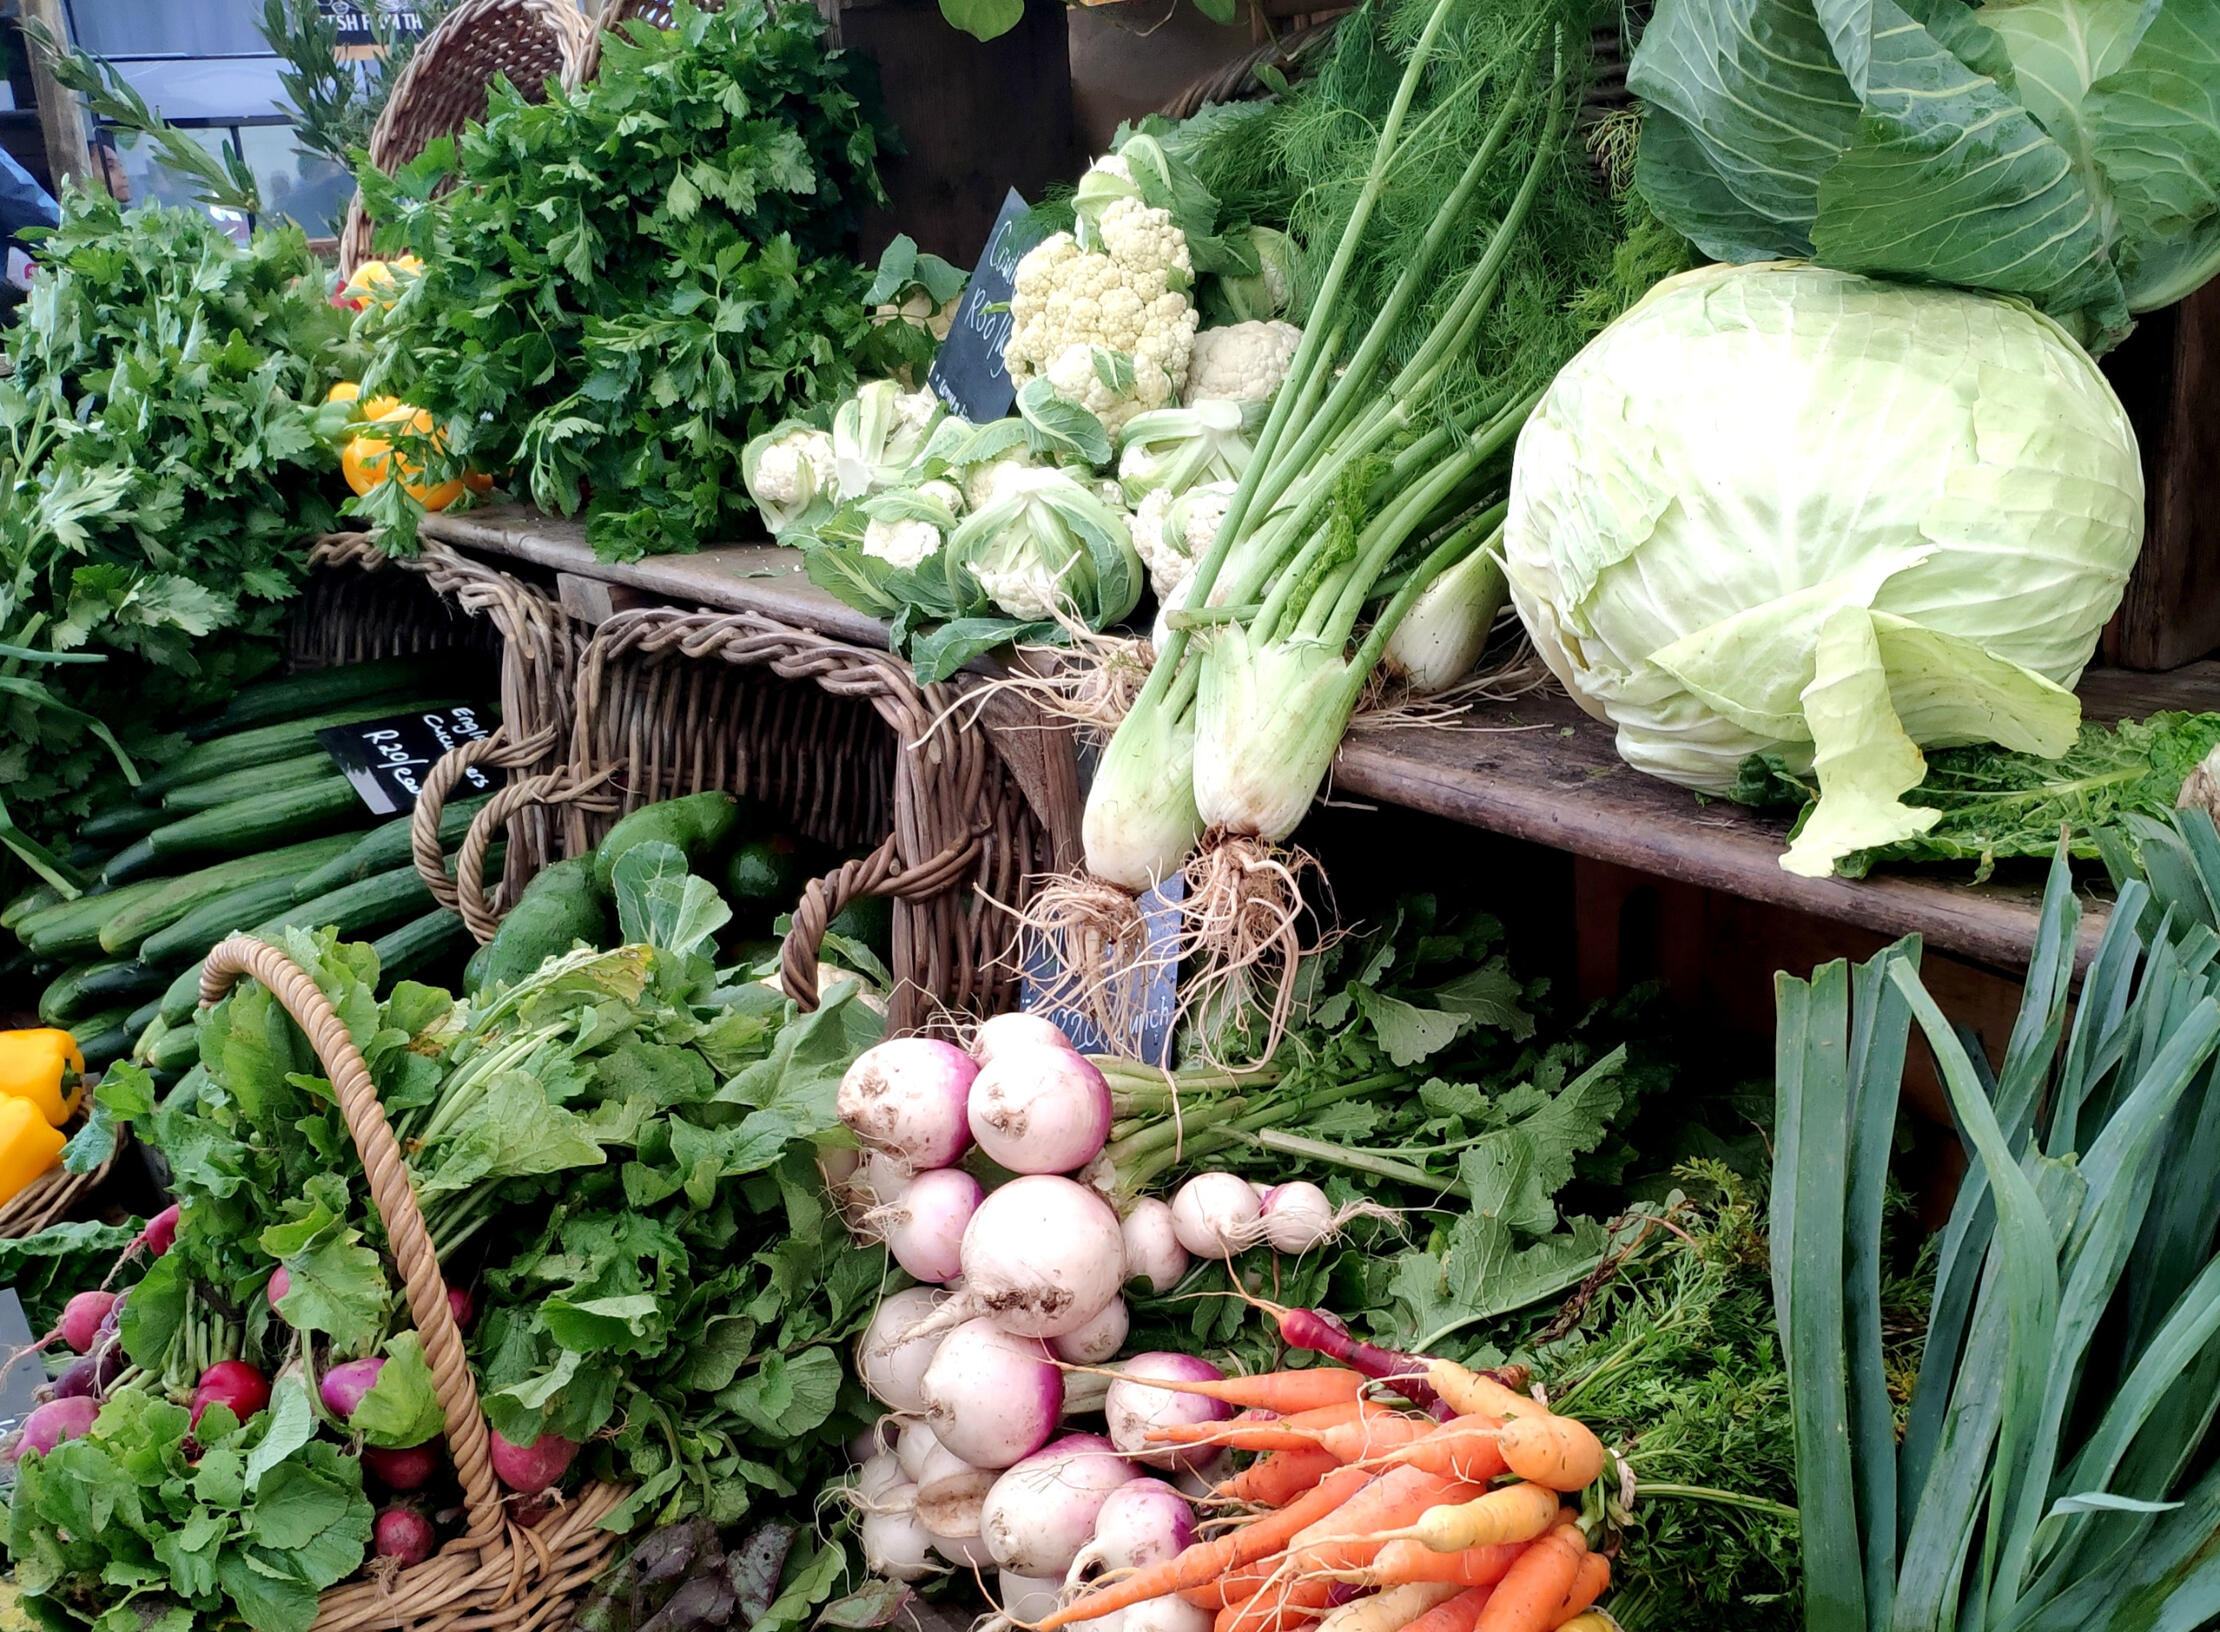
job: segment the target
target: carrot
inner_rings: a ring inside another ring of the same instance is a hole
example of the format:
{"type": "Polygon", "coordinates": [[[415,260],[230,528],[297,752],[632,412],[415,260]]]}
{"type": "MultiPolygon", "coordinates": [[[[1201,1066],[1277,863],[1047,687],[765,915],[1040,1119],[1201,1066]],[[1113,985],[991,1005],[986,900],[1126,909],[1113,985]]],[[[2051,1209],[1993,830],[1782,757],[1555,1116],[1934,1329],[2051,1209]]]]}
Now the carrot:
{"type": "Polygon", "coordinates": [[[1321,1446],[1271,1453],[1214,1487],[1214,1494],[1224,1499],[1268,1507],[1280,1507],[1314,1485],[1340,1463],[1338,1459],[1321,1446]]]}
{"type": "Polygon", "coordinates": [[[1233,1602],[1219,1611],[1212,1632],[1276,1632],[1321,1617],[1332,1601],[1335,1582],[1284,1577],[1263,1586],[1243,1601],[1233,1602]]]}
{"type": "Polygon", "coordinates": [[[1387,1407],[1368,1401],[1355,1399],[1269,1420],[1233,1421],[1175,1424],[1148,1430],[1145,1436],[1152,1443],[1179,1445],[1221,1445],[1240,1450],[1259,1451],[1300,1450],[1316,1445],[1321,1431],[1397,1414],[1387,1407]]]}
{"type": "MultiPolygon", "coordinates": [[[[1461,1503],[1482,1493],[1479,1488],[1455,1479],[1414,1468],[1390,1469],[1331,1513],[1292,1537],[1288,1545],[1289,1557],[1300,1571],[1344,1571],[1369,1562],[1384,1543],[1395,1538],[1398,1527],[1409,1524],[1443,1503],[1461,1503]]],[[[1553,1494],[1551,1516],[1555,1514],[1553,1494]]]]}
{"type": "Polygon", "coordinates": [[[1461,1415],[1485,1414],[1504,1419],[1548,1414],[1548,1407],[1541,1402],[1506,1387],[1493,1377],[1445,1360],[1433,1360],[1428,1364],[1427,1381],[1461,1415]]]}
{"type": "Polygon", "coordinates": [[[1522,1483],[1497,1488],[1460,1505],[1435,1505],[1416,1518],[1409,1529],[1381,1540],[1415,1539],[1436,1552],[1460,1552],[1477,1546],[1527,1542],[1545,1534],[1558,1519],[1558,1493],[1541,1486],[1522,1483]]]}
{"type": "Polygon", "coordinates": [[[1262,1516],[1220,1537],[1191,1545],[1172,1559],[1138,1571],[1055,1610],[1038,1624],[1034,1632],[1051,1632],[1077,1621],[1093,1620],[1137,1603],[1199,1587],[1286,1548],[1293,1536],[1334,1512],[1373,1481],[1371,1475],[1362,1469],[1340,1468],[1325,1476],[1315,1487],[1276,1512],[1262,1516]]]}
{"type": "Polygon", "coordinates": [[[1522,1552],[1493,1592],[1476,1623],[1475,1632],[1548,1632],[1575,1584],[1587,1546],[1578,1524],[1561,1524],[1550,1530],[1522,1552]]]}
{"type": "Polygon", "coordinates": [[[1602,1473],[1606,1451],[1597,1436],[1584,1425],[1568,1417],[1551,1414],[1515,1418],[1504,1424],[1498,1441],[1505,1466],[1518,1477],[1563,1493],[1583,1490],[1602,1473]]]}
{"type": "Polygon", "coordinates": [[[1609,1559],[1605,1555],[1591,1551],[1583,1554],[1572,1588],[1550,1624],[1554,1628],[1562,1627],[1585,1614],[1609,1586],[1611,1571],[1609,1559]]]}
{"type": "Polygon", "coordinates": [[[1240,1407],[1265,1409],[1289,1415],[1325,1406],[1352,1402],[1360,1398],[1368,1380],[1357,1371],[1336,1367],[1309,1368],[1212,1380],[1175,1380],[1150,1377],[1144,1380],[1152,1387],[1201,1395],[1240,1407]]]}
{"type": "Polygon", "coordinates": [[[1390,1411],[1383,1415],[1368,1415],[1317,1431],[1316,1444],[1345,1462],[1376,1459],[1431,1437],[1438,1426],[1429,1419],[1390,1411]]]}
{"type": "Polygon", "coordinates": [[[1490,1415],[1460,1416],[1437,1426],[1431,1433],[1378,1459],[1390,1466],[1416,1466],[1433,1472],[1453,1475],[1472,1483],[1484,1483],[1504,1471],[1506,1462],[1497,1441],[1502,1422],[1490,1415]]]}
{"type": "Polygon", "coordinates": [[[1452,1582],[1467,1586],[1491,1585],[1500,1580],[1524,1547],[1523,1543],[1505,1543],[1440,1554],[1411,1539],[1386,1542],[1369,1562],[1342,1575],[1363,1585],[1381,1587],[1419,1582],[1452,1582]]]}
{"type": "Polygon", "coordinates": [[[1439,1604],[1404,1627],[1403,1632],[1472,1632],[1481,1611],[1492,1592],[1492,1586],[1474,1586],[1439,1604]]]}
{"type": "Polygon", "coordinates": [[[1397,1632],[1438,1605],[1460,1594],[1463,1589],[1449,1584],[1419,1583],[1394,1588],[1352,1601],[1333,1610],[1317,1623],[1318,1632],[1397,1632]]]}
{"type": "Polygon", "coordinates": [[[1619,1623],[1605,1611],[1598,1609],[1591,1609],[1558,1626],[1557,1632],[1624,1632],[1619,1623]]]}
{"type": "Polygon", "coordinates": [[[1286,1554],[1273,1553],[1199,1586],[1180,1590],[1176,1595],[1184,1601],[1214,1613],[1230,1605],[1238,1605],[1276,1580],[1288,1578],[1286,1554]]]}

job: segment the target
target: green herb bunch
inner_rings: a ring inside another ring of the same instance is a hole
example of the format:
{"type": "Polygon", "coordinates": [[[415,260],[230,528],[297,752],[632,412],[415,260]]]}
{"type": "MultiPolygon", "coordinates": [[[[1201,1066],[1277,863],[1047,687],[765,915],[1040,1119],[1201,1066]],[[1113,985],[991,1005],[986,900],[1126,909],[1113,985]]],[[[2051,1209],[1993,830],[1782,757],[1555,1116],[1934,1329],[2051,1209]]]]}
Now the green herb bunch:
{"type": "MultiPolygon", "coordinates": [[[[743,444],[781,419],[836,399],[859,376],[916,361],[928,342],[909,324],[873,324],[866,301],[873,277],[850,258],[862,208],[885,199],[875,168],[891,137],[867,100],[875,94],[856,58],[824,48],[820,16],[807,5],[756,0],[708,13],[681,2],[672,28],[607,39],[597,79],[535,105],[513,90],[498,91],[486,119],[389,178],[365,168],[361,181],[383,252],[416,254],[425,268],[389,310],[374,307],[363,320],[377,347],[364,389],[393,392],[433,414],[440,443],[421,448],[435,468],[507,471],[543,510],[585,514],[597,552],[611,559],[687,549],[743,528],[751,511],[737,476],[743,444]]],[[[395,483],[360,504],[398,542],[414,536],[415,506],[395,483]]]]}
{"type": "Polygon", "coordinates": [[[200,213],[152,207],[125,211],[104,196],[77,193],[65,200],[63,222],[37,249],[39,269],[19,322],[7,333],[0,386],[0,775],[17,827],[51,837],[92,806],[96,781],[133,753],[160,752],[166,727],[276,660],[275,625],[302,578],[307,544],[336,519],[322,486],[333,461],[319,441],[319,400],[335,373],[346,320],[327,303],[318,267],[297,228],[259,233],[243,248],[200,213]]]}

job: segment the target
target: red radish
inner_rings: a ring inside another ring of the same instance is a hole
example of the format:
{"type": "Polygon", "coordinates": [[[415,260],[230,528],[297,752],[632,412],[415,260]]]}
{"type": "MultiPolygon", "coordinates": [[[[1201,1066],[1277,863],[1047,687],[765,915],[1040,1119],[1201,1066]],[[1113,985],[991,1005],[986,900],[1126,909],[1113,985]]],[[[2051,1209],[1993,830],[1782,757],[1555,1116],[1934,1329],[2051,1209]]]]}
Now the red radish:
{"type": "Polygon", "coordinates": [[[844,1075],[835,1102],[840,1120],[868,1145],[900,1155],[916,1171],[948,1166],[960,1156],[969,1142],[965,1104],[978,1067],[970,1057],[949,1043],[915,1037],[896,1039],[876,1045],[859,1056],[844,1075]]]}
{"type": "Polygon", "coordinates": [[[989,1319],[976,1319],[959,1326],[939,1344],[921,1382],[926,1421],[942,1448],[975,1468],[1004,1469],[1044,1446],[1054,1434],[1064,1401],[1063,1378],[1041,1341],[1011,1334],[989,1319]]]}
{"type": "Polygon", "coordinates": [[[527,1495],[535,1495],[552,1487],[569,1468],[579,1449],[575,1442],[550,1434],[543,1434],[526,1446],[519,1446],[506,1439],[497,1431],[491,1431],[490,1463],[497,1477],[512,1490],[527,1495]]]}
{"type": "Polygon", "coordinates": [[[467,1331],[473,1322],[475,1314],[475,1304],[473,1294],[465,1287],[450,1287],[446,1295],[451,1316],[459,1330],[467,1331]]]}
{"type": "Polygon", "coordinates": [[[360,1455],[364,1468],[392,1491],[411,1492],[422,1488],[431,1481],[440,1466],[437,1441],[428,1441],[422,1445],[401,1449],[365,1446],[360,1455]]]}
{"type": "Polygon", "coordinates": [[[290,1273],[284,1266],[280,1265],[275,1269],[266,1285],[266,1299],[272,1310],[277,1312],[280,1301],[290,1293],[290,1273]]]}
{"type": "Polygon", "coordinates": [[[204,1371],[191,1399],[191,1420],[195,1425],[209,1405],[222,1404],[243,1424],[268,1405],[271,1395],[269,1384],[257,1368],[243,1361],[227,1360],[217,1362],[204,1371]]]}
{"type": "Polygon", "coordinates": [[[407,1507],[391,1506],[380,1512],[374,1521],[373,1548],[376,1555],[395,1558],[404,1567],[420,1564],[431,1556],[437,1542],[433,1527],[423,1514],[407,1507]]]}
{"type": "Polygon", "coordinates": [[[1129,1312],[1123,1298],[1114,1298],[1094,1320],[1076,1331],[1052,1339],[1052,1347],[1059,1358],[1076,1365],[1095,1365],[1112,1359],[1125,1342],[1130,1326],[1129,1312]]]}
{"type": "Polygon", "coordinates": [[[1072,1051],[1069,1036],[1053,1022],[1037,1014],[1016,1011],[991,1017],[982,1022],[973,1035],[969,1052],[983,1067],[1002,1055],[1016,1049],[1050,1048],[1072,1051]]]}
{"type": "Polygon", "coordinates": [[[1063,1575],[1092,1536],[1101,1506],[1110,1493],[1137,1477],[1135,1468],[1099,1435],[1072,1435],[1055,1442],[1006,1471],[988,1492],[981,1518],[981,1533],[996,1565],[1019,1574],[1038,1577],[1063,1575]]]}
{"type": "Polygon", "coordinates": [[[870,1216],[867,1221],[879,1229],[898,1265],[913,1278],[923,1282],[945,1282],[958,1277],[963,1233],[986,1195],[983,1186],[972,1175],[959,1168],[939,1168],[919,1173],[904,1192],[899,1202],[870,1216]]]}
{"type": "Polygon", "coordinates": [[[1215,1382],[1224,1374],[1208,1361],[1192,1355],[1158,1351],[1135,1356],[1120,1367],[1120,1377],[1110,1384],[1104,1407],[1106,1423],[1112,1442],[1125,1454],[1151,1466],[1168,1469],[1194,1466],[1216,1453],[1210,1445],[1170,1446],[1149,1440],[1152,1430],[1222,1421],[1234,1414],[1231,1405],[1204,1395],[1150,1386],[1152,1378],[1178,1382],[1215,1382]]]}
{"type": "Polygon", "coordinates": [[[386,1364],[382,1358],[364,1358],[343,1363],[326,1371],[320,1381],[319,1392],[326,1409],[343,1422],[350,1420],[386,1364]]]}
{"type": "Polygon", "coordinates": [[[870,1394],[892,1411],[914,1415],[925,1409],[919,1384],[941,1339],[935,1334],[912,1341],[907,1334],[934,1312],[942,1295],[931,1288],[919,1287],[893,1294],[882,1301],[858,1343],[856,1354],[857,1374],[870,1394]]]}
{"type": "Polygon", "coordinates": [[[966,1117],[972,1137],[990,1158],[1014,1172],[1040,1174],[1071,1172],[1083,1167],[1102,1151],[1113,1119],[1112,1095],[1100,1071],[1071,1049],[1012,1048],[982,1067],[970,1087],[966,1117]]]}
{"type": "Polygon", "coordinates": [[[1168,1293],[1186,1274],[1191,1260],[1185,1247],[1181,1244],[1171,1205],[1157,1198],[1144,1198],[1136,1203],[1122,1224],[1126,1279],[1143,1281],[1156,1294],[1168,1293]]]}
{"type": "Polygon", "coordinates": [[[85,1395],[47,1401],[30,1412],[5,1459],[11,1463],[27,1453],[47,1454],[64,1441],[82,1436],[90,1431],[100,1410],[100,1403],[85,1395]]]}
{"type": "Polygon", "coordinates": [[[118,1301],[118,1294],[95,1290],[79,1293],[69,1300],[59,1321],[58,1329],[64,1343],[72,1350],[81,1354],[89,1353],[97,1342],[101,1324],[118,1301]]]}
{"type": "Polygon", "coordinates": [[[555,1508],[555,1499],[545,1493],[513,1500],[509,1505],[509,1514],[512,1521],[521,1528],[528,1530],[536,1528],[555,1508]]]}
{"type": "Polygon", "coordinates": [[[99,1398],[122,1371],[124,1362],[119,1350],[111,1346],[105,1353],[80,1358],[64,1370],[52,1385],[54,1397],[63,1398],[82,1396],[99,1398]]]}
{"type": "Polygon", "coordinates": [[[174,1244],[180,1217],[180,1206],[174,1203],[148,1221],[134,1245],[144,1245],[155,1259],[164,1256],[174,1244]]]}

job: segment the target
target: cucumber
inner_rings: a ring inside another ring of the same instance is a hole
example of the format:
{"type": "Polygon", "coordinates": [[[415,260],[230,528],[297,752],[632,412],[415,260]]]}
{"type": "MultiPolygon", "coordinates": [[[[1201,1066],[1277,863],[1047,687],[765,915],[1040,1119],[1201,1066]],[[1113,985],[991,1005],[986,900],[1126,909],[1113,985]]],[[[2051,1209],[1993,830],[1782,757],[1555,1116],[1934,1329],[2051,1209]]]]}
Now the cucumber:
{"type": "Polygon", "coordinates": [[[154,1069],[167,1072],[180,1072],[190,1069],[199,1059],[199,1032],[188,1016],[185,1022],[172,1026],[149,1046],[149,1063],[154,1069]]]}
{"type": "Polygon", "coordinates": [[[555,864],[531,879],[491,940],[474,956],[466,973],[466,988],[474,995],[499,985],[514,984],[537,970],[545,959],[568,951],[580,939],[599,946],[609,934],[609,910],[594,882],[595,858],[582,856],[555,864]]]}
{"type": "Polygon", "coordinates": [[[469,944],[470,936],[459,915],[443,908],[415,919],[372,942],[381,968],[381,988],[413,975],[469,944]]]}
{"type": "Polygon", "coordinates": [[[385,927],[401,919],[428,912],[434,904],[429,889],[413,867],[403,867],[345,886],[307,902],[292,904],[247,932],[257,938],[274,941],[290,928],[336,928],[343,938],[357,938],[363,931],[385,927]]]}
{"type": "Polygon", "coordinates": [[[25,917],[15,927],[16,934],[32,952],[42,958],[74,959],[98,952],[100,931],[112,915],[141,901],[170,882],[165,879],[150,879],[117,887],[102,887],[87,891],[72,901],[58,903],[25,917]]]}
{"type": "Polygon", "coordinates": [[[300,672],[242,688],[216,716],[187,728],[187,737],[196,742],[274,723],[287,722],[330,710],[385,699],[397,708],[409,694],[451,689],[458,665],[452,654],[393,657],[300,672]]]}
{"type": "Polygon", "coordinates": [[[147,936],[138,950],[142,960],[167,968],[182,960],[197,960],[226,935],[254,924],[292,904],[292,878],[281,872],[234,888],[205,901],[163,929],[147,936]]]}
{"type": "Polygon", "coordinates": [[[188,816],[153,831],[142,841],[157,862],[198,855],[239,855],[273,841],[295,842],[343,827],[358,828],[365,811],[351,781],[336,773],[324,779],[270,795],[245,798],[188,816]]]}
{"type": "MultiPolygon", "coordinates": [[[[152,999],[133,1011],[126,1022],[127,1026],[136,1035],[142,1034],[151,1026],[160,1024],[159,1014],[162,1001],[158,992],[152,999]]],[[[164,980],[165,991],[169,981],[164,980]]]]}
{"type": "MultiPolygon", "coordinates": [[[[354,707],[239,732],[198,743],[140,784],[137,797],[143,802],[154,802],[187,783],[299,756],[316,747],[317,730],[369,720],[394,712],[391,702],[354,707]]],[[[426,706],[451,706],[454,698],[430,702],[426,706]]]]}
{"type": "Polygon", "coordinates": [[[243,887],[273,878],[294,879],[304,870],[317,868],[357,842],[352,835],[340,834],[228,860],[166,881],[166,885],[137,906],[116,914],[101,930],[101,947],[112,954],[135,950],[146,938],[180,921],[195,909],[243,887]]]}
{"type": "Polygon", "coordinates": [[[61,1028],[84,1016],[126,1004],[134,1006],[161,992],[170,979],[164,971],[146,966],[133,959],[114,959],[74,966],[48,985],[40,998],[38,1012],[42,1024],[61,1028]]]}
{"type": "Polygon", "coordinates": [[[126,1029],[131,1031],[135,1037],[130,1056],[136,1063],[149,1064],[155,1051],[172,1029],[158,1017],[159,1001],[133,1013],[126,1023],[126,1029]],[[149,1019],[142,1021],[141,1015],[150,1015],[149,1019]]]}
{"type": "Polygon", "coordinates": [[[160,811],[143,805],[134,803],[113,806],[86,820],[78,830],[79,842],[115,847],[141,837],[165,820],[160,811]]]}
{"type": "Polygon", "coordinates": [[[59,891],[54,885],[42,881],[21,893],[0,910],[0,929],[12,930],[25,918],[47,907],[59,904],[62,899],[59,891]]]}
{"type": "Polygon", "coordinates": [[[149,838],[143,836],[109,858],[100,868],[100,879],[104,884],[117,885],[143,879],[158,870],[160,863],[149,838]]]}
{"type": "MultiPolygon", "coordinates": [[[[411,817],[405,816],[390,820],[355,841],[340,854],[300,878],[295,887],[295,899],[303,901],[407,862],[411,856],[411,817]]],[[[484,800],[483,796],[447,805],[442,811],[439,836],[443,846],[459,842],[484,800]]]]}
{"type": "Polygon", "coordinates": [[[740,819],[740,802],[729,793],[713,790],[647,805],[621,818],[603,839],[593,858],[594,885],[604,896],[611,890],[614,865],[628,850],[643,842],[669,842],[685,853],[690,864],[697,864],[716,850],[740,819]]]}
{"type": "Polygon", "coordinates": [[[156,827],[193,813],[249,797],[265,795],[332,776],[337,768],[327,753],[319,751],[181,786],[164,797],[156,827]]]}
{"type": "Polygon", "coordinates": [[[158,1016],[160,1021],[173,1027],[183,1026],[190,1021],[198,1005],[201,962],[197,960],[178,974],[161,998],[158,1016]]]}
{"type": "Polygon", "coordinates": [[[100,1071],[128,1054],[135,1036],[127,1027],[130,1008],[115,1008],[88,1018],[70,1029],[84,1058],[88,1074],[100,1071]]]}

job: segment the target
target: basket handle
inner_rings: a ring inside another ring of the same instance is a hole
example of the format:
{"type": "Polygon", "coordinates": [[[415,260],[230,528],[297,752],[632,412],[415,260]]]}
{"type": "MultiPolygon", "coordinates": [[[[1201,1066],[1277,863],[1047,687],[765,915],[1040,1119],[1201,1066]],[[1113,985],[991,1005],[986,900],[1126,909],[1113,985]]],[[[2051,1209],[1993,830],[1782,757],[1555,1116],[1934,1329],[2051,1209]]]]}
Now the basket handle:
{"type": "Polygon", "coordinates": [[[920,866],[903,870],[896,837],[891,837],[868,856],[854,860],[808,883],[793,913],[789,931],[781,944],[780,976],[782,991],[804,1012],[814,1011],[820,1001],[819,966],[823,939],[831,922],[857,898],[870,894],[912,899],[934,895],[955,887],[974,868],[982,848],[983,827],[958,838],[920,866]]]}
{"type": "Polygon", "coordinates": [[[411,858],[438,905],[458,911],[457,888],[448,876],[439,835],[445,804],[456,786],[473,767],[487,763],[510,770],[528,766],[552,751],[558,739],[558,730],[552,724],[513,744],[505,723],[483,738],[463,742],[440,758],[426,774],[410,817],[411,858]]]}
{"type": "Polygon", "coordinates": [[[398,1145],[380,1104],[367,1066],[344,1024],[313,980],[277,948],[243,935],[232,935],[210,951],[201,970],[201,1003],[217,1002],[242,974],[260,980],[300,1027],[326,1071],[368,1178],[370,1197],[384,1226],[402,1276],[411,1321],[420,1336],[443,1414],[444,1429],[470,1521],[465,1541],[482,1546],[502,1535],[507,1518],[490,1468],[488,1432],[443,1278],[398,1145]]]}
{"type": "Polygon", "coordinates": [[[469,931],[481,945],[491,940],[511,904],[486,890],[483,864],[492,844],[513,817],[529,807],[577,804],[592,811],[609,812],[620,808],[615,794],[603,791],[618,769],[612,764],[588,776],[568,767],[506,784],[475,814],[458,850],[455,881],[457,909],[469,931]]]}

